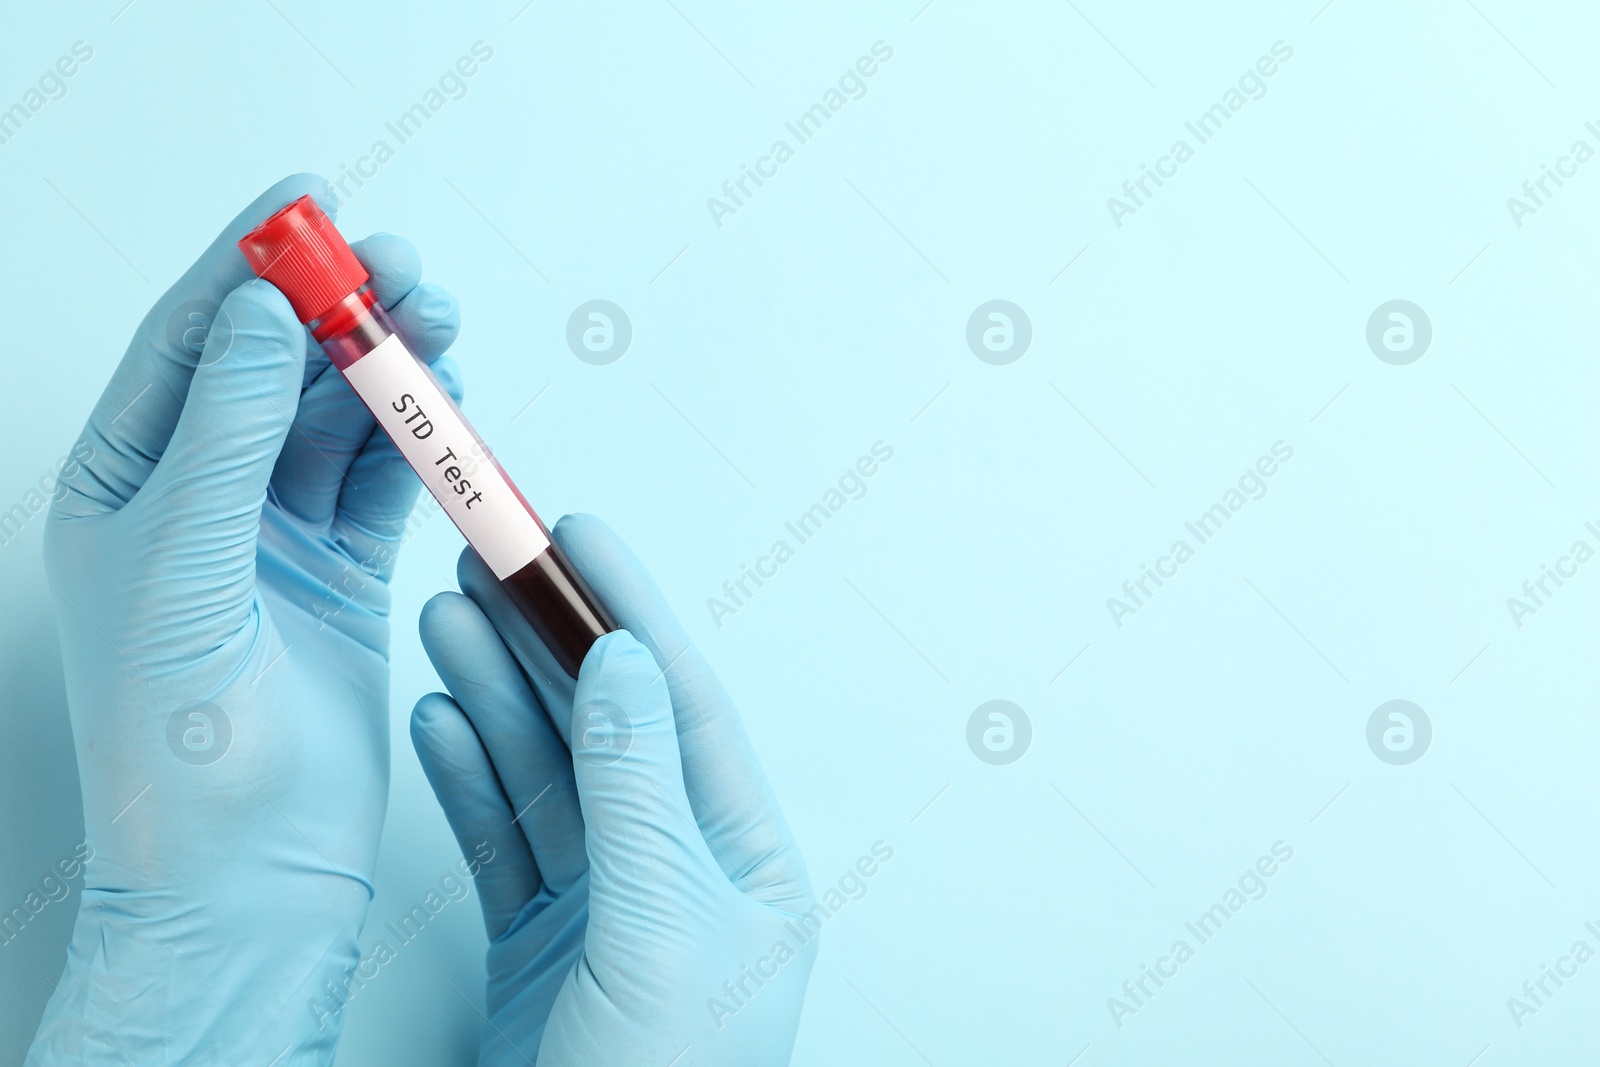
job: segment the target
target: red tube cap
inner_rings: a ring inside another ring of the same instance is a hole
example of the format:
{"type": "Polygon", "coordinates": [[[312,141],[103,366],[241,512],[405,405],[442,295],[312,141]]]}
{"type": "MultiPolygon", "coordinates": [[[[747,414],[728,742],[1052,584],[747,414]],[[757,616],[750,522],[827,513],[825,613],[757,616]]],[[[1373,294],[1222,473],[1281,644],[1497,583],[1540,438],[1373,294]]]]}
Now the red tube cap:
{"type": "Polygon", "coordinates": [[[252,271],[284,292],[300,321],[307,324],[319,319],[368,281],[368,274],[338,230],[309,194],[270,216],[238,243],[252,271]]]}

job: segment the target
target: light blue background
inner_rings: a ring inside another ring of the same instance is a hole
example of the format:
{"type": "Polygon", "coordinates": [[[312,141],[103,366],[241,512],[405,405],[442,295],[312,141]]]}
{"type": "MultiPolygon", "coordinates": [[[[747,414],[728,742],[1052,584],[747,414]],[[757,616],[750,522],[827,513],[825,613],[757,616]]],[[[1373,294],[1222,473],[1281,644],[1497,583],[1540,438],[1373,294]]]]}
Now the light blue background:
{"type": "MultiPolygon", "coordinates": [[[[1199,5],[922,3],[728,6],[693,0],[336,6],[291,0],[209,7],[101,0],[14,10],[0,39],[0,106],[8,106],[80,38],[95,56],[0,152],[8,384],[0,426],[0,507],[9,508],[65,452],[144,311],[238,209],[284,173],[350,166],[479,39],[495,57],[348,203],[343,229],[404,233],[463,304],[467,411],[543,514],[598,512],[637,547],[736,696],[821,888],[882,839],[896,856],[828,927],[795,1052],[796,1064],[1575,1065],[1600,1047],[1600,961],[1589,964],[1518,1030],[1505,1002],[1600,920],[1595,641],[1600,562],[1591,562],[1519,630],[1505,603],[1600,518],[1594,451],[1597,161],[1517,228],[1505,202],[1600,119],[1593,5],[1476,0],[1199,5]],[[704,604],[880,438],[895,457],[745,608],[716,628],[704,604]],[[1104,604],[1279,439],[1295,458],[1121,630],[1104,604]],[[1253,100],[1120,230],[1105,202],[1280,39],[1295,52],[1253,100]],[[1120,1030],[1106,1004],[1279,839],[1295,858],[1120,1030]],[[704,204],[881,39],[895,57],[720,230],[704,204]],[[1367,716],[1392,697],[1417,701],[1433,721],[1432,749],[1410,767],[1382,764],[1365,744],[1367,716]],[[591,367],[565,347],[567,315],[593,297],[625,307],[636,336],[620,363],[591,367]],[[1035,338],[1014,365],[980,363],[963,339],[971,310],[997,297],[1026,309],[1035,338]],[[1391,367],[1366,347],[1367,316],[1395,297],[1425,308],[1435,339],[1419,363],[1391,367]],[[1026,709],[1034,740],[1019,763],[989,767],[966,747],[968,715],[995,697],[1026,709]]],[[[77,840],[82,828],[53,622],[40,562],[41,515],[0,551],[5,734],[0,750],[0,904],[9,910],[77,840]]],[[[414,633],[420,604],[452,582],[459,535],[436,517],[407,546],[394,588],[394,783],[369,930],[419,901],[458,855],[405,735],[411,703],[437,684],[414,633]]],[[[350,1005],[341,1063],[471,1062],[480,1018],[447,982],[480,997],[482,934],[475,901],[454,904],[350,1005]]],[[[74,903],[60,903],[0,950],[0,1060],[19,1059],[60,967],[74,903]]]]}

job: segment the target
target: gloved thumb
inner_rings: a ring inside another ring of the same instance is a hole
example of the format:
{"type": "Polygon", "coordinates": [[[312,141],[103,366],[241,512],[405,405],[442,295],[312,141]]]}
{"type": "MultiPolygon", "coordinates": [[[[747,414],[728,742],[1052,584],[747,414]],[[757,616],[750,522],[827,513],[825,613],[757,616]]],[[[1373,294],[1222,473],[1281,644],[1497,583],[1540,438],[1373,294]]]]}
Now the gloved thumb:
{"type": "Polygon", "coordinates": [[[274,465],[295,414],[304,370],[306,334],[285,297],[269,283],[252,279],[231,292],[221,304],[205,342],[170,442],[146,485],[138,494],[171,530],[183,530],[185,538],[204,537],[254,557],[253,537],[274,465]]]}
{"type": "Polygon", "coordinates": [[[650,652],[624,630],[601,636],[585,658],[576,686],[571,737],[576,782],[584,823],[596,907],[613,892],[636,907],[662,899],[662,889],[704,879],[716,866],[697,825],[685,791],[676,726],[665,677],[650,652]]]}

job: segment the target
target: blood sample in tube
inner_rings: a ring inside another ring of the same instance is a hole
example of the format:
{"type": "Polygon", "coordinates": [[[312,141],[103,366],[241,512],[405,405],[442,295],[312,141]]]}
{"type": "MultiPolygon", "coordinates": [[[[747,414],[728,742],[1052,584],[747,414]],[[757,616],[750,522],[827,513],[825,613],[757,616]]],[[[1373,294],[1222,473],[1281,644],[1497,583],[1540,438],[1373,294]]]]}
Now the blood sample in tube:
{"type": "Polygon", "coordinates": [[[563,670],[574,679],[589,648],[602,634],[618,628],[551,537],[546,527],[425,363],[408,350],[370,286],[368,274],[332,222],[308,195],[272,215],[238,243],[254,272],[280,289],[327,355],[496,578],[563,670]]]}

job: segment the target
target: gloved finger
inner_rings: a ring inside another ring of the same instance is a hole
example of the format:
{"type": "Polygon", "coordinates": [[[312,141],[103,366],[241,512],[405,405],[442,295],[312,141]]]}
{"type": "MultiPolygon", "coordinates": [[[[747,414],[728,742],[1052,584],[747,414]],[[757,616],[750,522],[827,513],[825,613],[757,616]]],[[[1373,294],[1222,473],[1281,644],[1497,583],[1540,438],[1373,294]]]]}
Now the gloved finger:
{"type": "Polygon", "coordinates": [[[499,633],[530,681],[553,727],[564,743],[571,747],[571,723],[575,680],[566,674],[556,659],[513,604],[490,568],[469,545],[458,559],[457,576],[461,591],[473,600],[499,633]]]}
{"type": "Polygon", "coordinates": [[[473,726],[457,704],[444,694],[434,693],[423,696],[414,707],[410,728],[413,744],[421,764],[470,869],[476,866],[475,883],[479,892],[486,932],[491,942],[499,937],[540,889],[540,873],[529,845],[512,821],[514,814],[473,726]]]}
{"type": "MultiPolygon", "coordinates": [[[[304,390],[295,423],[273,476],[272,486],[277,503],[291,514],[319,527],[333,517],[341,489],[348,485],[347,470],[377,425],[369,411],[335,368],[326,364],[304,390]]],[[[455,300],[437,286],[420,286],[421,260],[412,243],[394,235],[376,234],[351,246],[368,271],[375,297],[392,314],[402,339],[423,359],[436,359],[453,340],[460,325],[455,300]]]]}
{"type": "Polygon", "coordinates": [[[510,814],[528,842],[544,882],[557,894],[574,883],[587,866],[582,819],[579,810],[570,755],[550,726],[524,676],[491,624],[468,597],[449,592],[436,595],[425,606],[419,623],[424,646],[439,675],[475,728],[512,809],[510,814]]]}
{"type": "Polygon", "coordinates": [[[632,911],[663,907],[682,895],[662,893],[663,888],[688,884],[705,885],[710,878],[726,886],[692,813],[685,788],[674,709],[653,656],[625,630],[604,635],[589,651],[577,680],[573,721],[573,763],[584,824],[596,915],[608,901],[623,902],[632,911]]]}
{"type": "Polygon", "coordinates": [[[388,309],[399,333],[410,350],[429,364],[434,364],[454,343],[459,333],[461,321],[459,304],[453,294],[438,284],[424,282],[413,287],[388,309]]]}
{"type": "Polygon", "coordinates": [[[706,841],[728,878],[745,893],[773,906],[806,906],[811,893],[803,859],[729,695],[681,626],[645,568],[612,530],[593,515],[568,515],[558,521],[551,534],[616,621],[648,648],[664,674],[676,717],[686,791],[706,841]]]}
{"type": "MultiPolygon", "coordinates": [[[[394,546],[401,540],[421,489],[421,482],[382,429],[375,428],[348,470],[331,528],[331,536],[353,559],[362,560],[381,553],[380,546],[394,546]]],[[[432,369],[451,398],[459,404],[464,392],[459,366],[450,356],[440,356],[432,364],[432,369]]]]}
{"type": "Polygon", "coordinates": [[[275,184],[241,212],[147,314],[84,427],[83,439],[92,449],[92,458],[81,466],[82,474],[69,480],[67,497],[57,506],[62,515],[71,516],[114,510],[131,500],[148,478],[165,451],[185,405],[199,356],[226,296],[254,277],[237,247],[237,241],[274,212],[308,193],[331,218],[337,207],[330,185],[317,174],[297,174],[275,184]]]}
{"type": "Polygon", "coordinates": [[[155,523],[155,550],[185,562],[182,596],[193,610],[211,612],[248,608],[253,596],[256,538],[270,474],[294,415],[307,339],[286,298],[268,282],[252,279],[223,299],[187,393],[187,400],[161,459],[129,506],[140,510],[155,523]]]}

